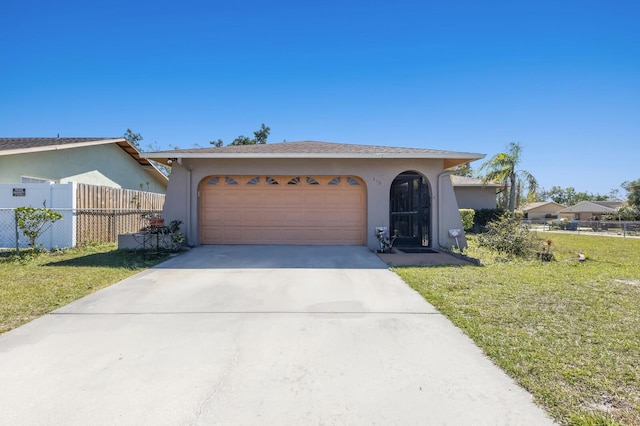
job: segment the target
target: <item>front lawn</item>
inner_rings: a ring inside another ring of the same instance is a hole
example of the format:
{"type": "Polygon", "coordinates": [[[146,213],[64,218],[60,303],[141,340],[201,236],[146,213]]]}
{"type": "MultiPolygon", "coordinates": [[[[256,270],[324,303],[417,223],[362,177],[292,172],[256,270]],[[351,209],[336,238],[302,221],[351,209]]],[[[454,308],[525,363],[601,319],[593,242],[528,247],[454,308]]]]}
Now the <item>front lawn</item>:
{"type": "Polygon", "coordinates": [[[541,238],[551,239],[556,260],[551,262],[512,260],[503,258],[479,247],[471,236],[469,254],[482,260],[487,266],[479,267],[397,268],[398,274],[476,342],[491,359],[532,393],[537,401],[560,423],[572,425],[640,424],[640,239],[545,233],[540,233],[541,238]],[[578,262],[578,253],[586,255],[587,261],[578,262]]]}
{"type": "Polygon", "coordinates": [[[78,249],[36,254],[25,251],[19,256],[11,252],[0,253],[0,333],[8,331],[84,296],[115,283],[164,260],[167,256],[157,257],[150,257],[138,252],[128,251],[117,251],[114,244],[109,244],[78,249]]]}

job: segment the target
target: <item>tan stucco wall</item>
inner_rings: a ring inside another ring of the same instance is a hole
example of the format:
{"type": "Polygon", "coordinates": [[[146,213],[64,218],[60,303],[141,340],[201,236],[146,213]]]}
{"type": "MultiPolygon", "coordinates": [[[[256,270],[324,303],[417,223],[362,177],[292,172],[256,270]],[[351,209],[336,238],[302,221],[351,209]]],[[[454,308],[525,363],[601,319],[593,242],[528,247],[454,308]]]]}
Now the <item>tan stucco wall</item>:
{"type": "MultiPolygon", "coordinates": [[[[405,171],[416,171],[423,174],[429,182],[431,199],[431,245],[436,248],[440,246],[450,247],[455,243],[448,235],[448,229],[461,229],[462,225],[451,181],[448,173],[441,174],[443,170],[443,160],[425,159],[281,159],[184,159],[181,164],[173,163],[163,214],[167,220],[178,219],[184,221],[184,228],[189,244],[198,245],[198,186],[201,180],[210,175],[298,175],[306,176],[321,175],[346,175],[357,176],[365,182],[367,189],[367,246],[373,249],[377,248],[378,244],[374,231],[377,226],[389,226],[389,197],[391,184],[397,175],[405,171]]],[[[462,245],[466,245],[466,240],[458,238],[462,245]]]]}
{"type": "Polygon", "coordinates": [[[129,155],[122,149],[114,144],[105,144],[90,146],[48,151],[0,156],[0,183],[15,183],[20,182],[21,176],[27,176],[51,180],[60,183],[74,182],[161,193],[165,193],[165,185],[154,176],[145,170],[129,155]]]}
{"type": "Polygon", "coordinates": [[[564,206],[555,204],[547,204],[528,210],[527,215],[528,220],[538,220],[545,219],[546,214],[556,215],[561,210],[565,208],[564,206]]]}
{"type": "Polygon", "coordinates": [[[496,209],[496,189],[491,187],[466,187],[454,186],[454,190],[459,208],[474,209],[474,210],[487,209],[496,209]]]}

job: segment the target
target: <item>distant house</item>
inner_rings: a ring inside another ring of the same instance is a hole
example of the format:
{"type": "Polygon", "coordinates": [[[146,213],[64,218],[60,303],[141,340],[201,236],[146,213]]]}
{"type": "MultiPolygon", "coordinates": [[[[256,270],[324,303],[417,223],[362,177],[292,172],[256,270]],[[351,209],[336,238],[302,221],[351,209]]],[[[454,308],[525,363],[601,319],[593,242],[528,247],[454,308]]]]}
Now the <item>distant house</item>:
{"type": "Polygon", "coordinates": [[[482,209],[495,209],[497,201],[497,191],[505,186],[500,183],[490,182],[484,183],[482,179],[455,175],[451,175],[451,179],[459,208],[479,210],[482,209]]]}
{"type": "Polygon", "coordinates": [[[520,210],[525,214],[525,219],[534,220],[538,220],[558,216],[558,212],[566,208],[564,205],[551,201],[547,202],[537,202],[531,203],[521,207],[520,210]]]}
{"type": "Polygon", "coordinates": [[[145,158],[140,157],[138,150],[123,138],[0,138],[0,183],[57,183],[62,184],[71,182],[160,193],[166,193],[168,178],[145,158]]]}
{"type": "Polygon", "coordinates": [[[601,220],[603,215],[615,215],[618,209],[624,205],[624,201],[583,201],[559,211],[558,214],[567,217],[573,216],[574,219],[587,221],[590,220],[601,220]]]}

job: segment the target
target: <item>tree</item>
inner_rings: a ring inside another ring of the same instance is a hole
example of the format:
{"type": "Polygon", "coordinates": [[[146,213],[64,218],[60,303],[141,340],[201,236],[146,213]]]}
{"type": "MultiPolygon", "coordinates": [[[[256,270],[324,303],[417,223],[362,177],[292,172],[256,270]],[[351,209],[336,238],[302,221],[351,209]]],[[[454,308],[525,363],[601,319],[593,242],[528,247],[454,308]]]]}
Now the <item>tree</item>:
{"type": "Polygon", "coordinates": [[[139,133],[135,133],[130,129],[128,128],[124,134],[123,137],[132,145],[136,148],[136,149],[141,150],[140,143],[143,139],[142,135],[139,133]]]}
{"type": "Polygon", "coordinates": [[[268,137],[270,133],[270,128],[266,126],[262,122],[261,127],[259,130],[253,132],[254,134],[254,139],[256,144],[266,144],[267,142],[268,137]]]}
{"type": "Polygon", "coordinates": [[[32,249],[36,249],[36,240],[47,228],[44,227],[48,224],[52,224],[62,218],[62,214],[51,210],[47,208],[19,207],[15,209],[15,219],[18,227],[29,240],[29,245],[32,249]]]}
{"type": "Polygon", "coordinates": [[[625,221],[633,221],[637,220],[640,215],[639,209],[635,206],[627,205],[628,206],[623,206],[618,209],[617,214],[617,219],[625,221]]]}
{"type": "MultiPolygon", "coordinates": [[[[254,131],[254,137],[253,139],[243,135],[237,137],[228,145],[234,146],[243,145],[266,144],[268,137],[270,133],[270,128],[263,123],[262,122],[260,130],[254,131]]],[[[219,139],[215,141],[210,141],[210,144],[216,147],[220,147],[224,145],[222,139],[219,139]]]]}
{"type": "Polygon", "coordinates": [[[553,186],[550,190],[545,193],[544,199],[549,199],[554,202],[564,205],[568,206],[573,205],[581,201],[585,201],[590,200],[589,194],[583,193],[577,193],[575,188],[571,187],[563,188],[559,186],[553,186]]]}
{"type": "Polygon", "coordinates": [[[605,201],[611,197],[605,195],[588,193],[586,192],[578,192],[572,187],[563,188],[559,186],[554,186],[549,190],[541,190],[539,193],[539,198],[543,200],[549,200],[568,206],[574,205],[582,201],[605,201]]]}
{"type": "Polygon", "coordinates": [[[527,187],[530,193],[536,191],[537,187],[537,182],[534,176],[530,173],[526,171],[517,169],[521,161],[522,146],[517,142],[510,142],[506,152],[497,154],[486,162],[480,167],[479,171],[487,170],[483,179],[485,183],[493,181],[496,182],[503,182],[508,189],[509,193],[508,202],[508,210],[512,213],[515,209],[519,182],[523,182],[525,187],[527,187]]]}
{"type": "Polygon", "coordinates": [[[632,181],[627,181],[622,183],[620,186],[628,192],[627,199],[629,205],[640,209],[640,179],[632,181]]]}
{"type": "Polygon", "coordinates": [[[464,163],[466,164],[459,165],[454,167],[450,169],[450,173],[454,175],[468,177],[472,177],[473,175],[473,171],[469,163],[464,163]]]}

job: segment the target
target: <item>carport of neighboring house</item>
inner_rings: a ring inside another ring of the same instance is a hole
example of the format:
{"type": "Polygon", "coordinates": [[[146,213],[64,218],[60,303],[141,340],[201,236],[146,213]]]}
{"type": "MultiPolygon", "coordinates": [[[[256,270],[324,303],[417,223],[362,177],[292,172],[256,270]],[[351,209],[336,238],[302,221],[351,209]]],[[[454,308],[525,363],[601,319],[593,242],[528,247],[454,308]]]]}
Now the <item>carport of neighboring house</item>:
{"type": "Polygon", "coordinates": [[[391,235],[397,231],[399,244],[412,246],[449,247],[454,243],[448,236],[448,230],[462,227],[453,190],[447,168],[485,157],[479,154],[412,148],[404,148],[313,142],[285,142],[274,144],[235,146],[143,153],[145,157],[171,165],[172,169],[163,214],[167,220],[181,219],[188,242],[192,244],[244,244],[365,245],[375,249],[379,247],[375,229],[383,226],[391,235]]]}

